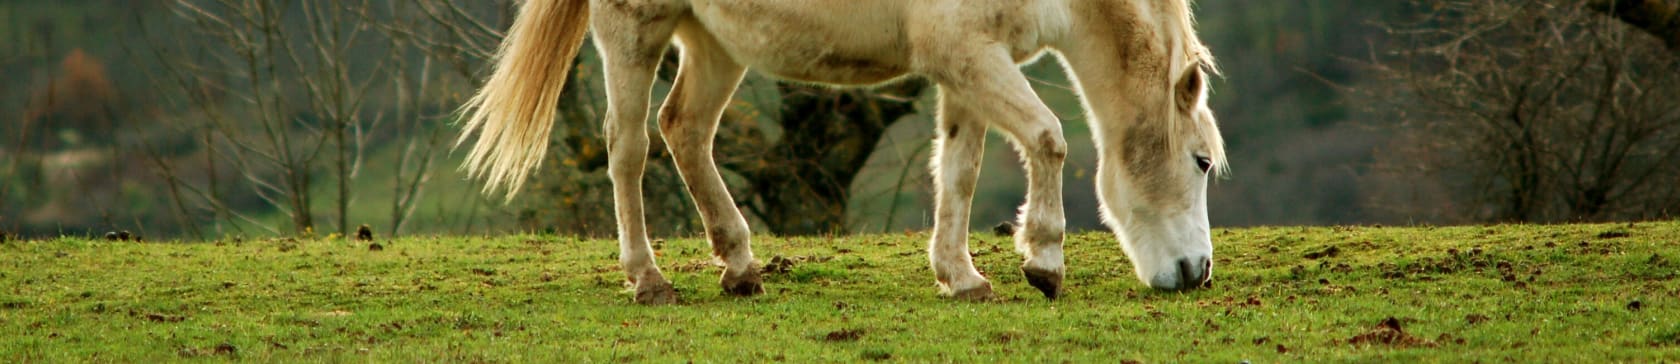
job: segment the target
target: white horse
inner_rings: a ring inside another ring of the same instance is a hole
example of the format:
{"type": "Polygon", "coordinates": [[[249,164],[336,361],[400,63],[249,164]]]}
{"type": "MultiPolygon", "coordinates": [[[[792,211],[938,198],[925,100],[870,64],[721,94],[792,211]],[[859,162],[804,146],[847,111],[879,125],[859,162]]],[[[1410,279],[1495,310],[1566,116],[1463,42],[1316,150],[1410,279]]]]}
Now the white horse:
{"type": "Polygon", "coordinates": [[[562,85],[589,25],[604,64],[609,104],[604,129],[614,190],[621,264],[640,304],[674,303],[676,294],[656,264],[646,235],[641,179],[649,146],[646,123],[655,71],[669,43],[679,46],[681,62],[674,84],[658,114],[659,129],[702,218],[715,257],[723,267],[721,283],[726,293],[751,296],[762,292],[760,273],[750,246],[748,226],[712,160],[712,144],[720,116],[749,66],[784,79],[832,85],[875,85],[910,75],[924,77],[939,85],[937,148],[933,161],[938,210],[928,251],[940,293],[963,299],[993,298],[991,283],[973,266],[967,243],[970,207],[986,131],[991,127],[1008,135],[1025,162],[1030,186],[1014,241],[1025,260],[1021,268],[1029,283],[1053,299],[1060,293],[1064,273],[1062,171],[1067,147],[1058,118],[1036,95],[1018,66],[1048,53],[1056,53],[1076,80],[1100,156],[1096,181],[1104,222],[1115,231],[1140,280],[1159,290],[1201,287],[1212,275],[1212,250],[1206,206],[1206,179],[1225,166],[1222,140],[1205,99],[1207,73],[1216,72],[1209,54],[1194,32],[1188,0],[527,0],[500,48],[493,75],[463,110],[470,117],[460,143],[479,134],[463,168],[487,181],[486,192],[506,187],[509,200],[543,158],[562,85]]]}

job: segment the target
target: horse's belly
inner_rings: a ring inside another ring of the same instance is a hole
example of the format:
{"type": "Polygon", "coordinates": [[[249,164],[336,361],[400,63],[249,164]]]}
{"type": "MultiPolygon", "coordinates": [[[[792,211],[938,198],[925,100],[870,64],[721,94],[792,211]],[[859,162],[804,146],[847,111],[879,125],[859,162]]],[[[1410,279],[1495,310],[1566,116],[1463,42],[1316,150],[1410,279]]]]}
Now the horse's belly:
{"type": "Polygon", "coordinates": [[[863,56],[835,51],[831,49],[805,49],[806,54],[814,54],[814,57],[789,57],[773,55],[757,58],[751,67],[780,78],[810,82],[844,85],[866,85],[880,83],[902,76],[908,72],[907,62],[893,58],[863,56]]]}
{"type": "Polygon", "coordinates": [[[843,2],[811,1],[723,0],[696,0],[693,9],[696,19],[706,31],[710,32],[733,58],[744,65],[775,76],[801,81],[850,85],[879,83],[901,76],[909,71],[909,50],[900,18],[903,2],[891,0],[858,0],[843,2]]]}

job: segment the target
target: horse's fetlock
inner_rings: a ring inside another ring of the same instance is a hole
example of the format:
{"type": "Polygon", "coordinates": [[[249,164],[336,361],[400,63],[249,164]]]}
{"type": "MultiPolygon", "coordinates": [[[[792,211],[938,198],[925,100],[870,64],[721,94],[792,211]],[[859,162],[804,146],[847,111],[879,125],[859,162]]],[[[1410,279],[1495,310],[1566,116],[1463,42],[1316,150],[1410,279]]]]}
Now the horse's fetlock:
{"type": "Polygon", "coordinates": [[[1040,211],[1028,216],[1023,222],[1020,234],[1036,246],[1046,243],[1060,243],[1065,235],[1065,219],[1058,214],[1053,216],[1048,212],[1040,211]]]}
{"type": "Polygon", "coordinates": [[[743,250],[749,249],[749,235],[747,231],[738,227],[719,225],[707,227],[707,237],[710,243],[714,257],[729,263],[740,263],[733,259],[743,256],[750,260],[750,250],[741,254],[743,250]]]}

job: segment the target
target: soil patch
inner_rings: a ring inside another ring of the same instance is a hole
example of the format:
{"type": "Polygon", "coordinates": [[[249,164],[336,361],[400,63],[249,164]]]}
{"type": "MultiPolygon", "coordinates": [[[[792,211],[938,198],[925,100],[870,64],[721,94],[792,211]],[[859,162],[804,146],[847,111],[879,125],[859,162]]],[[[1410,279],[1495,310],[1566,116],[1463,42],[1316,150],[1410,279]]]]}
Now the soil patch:
{"type": "Polygon", "coordinates": [[[831,342],[852,342],[861,339],[863,333],[861,330],[849,329],[844,329],[835,331],[825,334],[824,340],[831,342]]]}
{"type": "Polygon", "coordinates": [[[1013,236],[1017,228],[1017,227],[1013,221],[1004,221],[993,227],[992,231],[994,235],[1003,236],[1013,236]]]}
{"type": "Polygon", "coordinates": [[[185,321],[185,316],[170,315],[155,313],[149,313],[143,316],[144,318],[149,321],[161,323],[175,323],[185,321]]]}
{"type": "Polygon", "coordinates": [[[1339,255],[1341,251],[1339,247],[1332,245],[1321,250],[1310,252],[1302,256],[1306,259],[1313,260],[1323,258],[1330,258],[1339,255]]]}
{"type": "Polygon", "coordinates": [[[1401,347],[1434,347],[1438,345],[1432,341],[1411,335],[1403,331],[1400,320],[1390,317],[1383,320],[1366,332],[1357,335],[1349,339],[1349,343],[1357,346],[1382,345],[1401,347]]]}
{"type": "Polygon", "coordinates": [[[834,256],[798,256],[788,257],[780,255],[775,255],[760,269],[763,274],[783,274],[792,272],[793,268],[798,265],[804,263],[821,263],[833,260],[834,256]]]}
{"type": "Polygon", "coordinates": [[[1481,323],[1489,320],[1491,318],[1482,314],[1473,313],[1466,316],[1465,319],[1466,323],[1472,325],[1481,323]]]}

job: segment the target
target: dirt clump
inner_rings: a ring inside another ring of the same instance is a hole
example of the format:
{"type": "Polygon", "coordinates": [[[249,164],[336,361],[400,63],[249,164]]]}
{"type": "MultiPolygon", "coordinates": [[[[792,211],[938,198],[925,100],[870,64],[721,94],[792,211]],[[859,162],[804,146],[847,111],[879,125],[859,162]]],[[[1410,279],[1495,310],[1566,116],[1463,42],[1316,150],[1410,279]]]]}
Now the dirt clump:
{"type": "Polygon", "coordinates": [[[1310,252],[1304,255],[1303,258],[1311,260],[1314,260],[1322,258],[1331,258],[1339,255],[1341,251],[1339,247],[1332,245],[1321,250],[1310,252]]]}
{"type": "Polygon", "coordinates": [[[992,231],[994,235],[1003,236],[1013,236],[1018,227],[1011,221],[1004,221],[993,227],[992,231]]]}
{"type": "Polygon", "coordinates": [[[892,353],[883,349],[874,348],[866,349],[859,355],[863,359],[873,361],[885,361],[893,358],[892,353]]]}
{"type": "Polygon", "coordinates": [[[139,242],[144,240],[138,235],[126,230],[122,230],[120,231],[111,231],[104,234],[104,238],[108,241],[132,241],[139,242]]]}
{"type": "Polygon", "coordinates": [[[1437,346],[1436,342],[1414,336],[1405,332],[1399,319],[1390,317],[1383,320],[1366,332],[1356,335],[1348,340],[1350,344],[1358,346],[1381,345],[1400,347],[1433,347],[1437,346]]]}
{"type": "Polygon", "coordinates": [[[356,241],[373,241],[373,234],[372,230],[370,226],[366,224],[363,224],[358,227],[356,234],[356,241]]]}
{"type": "Polygon", "coordinates": [[[796,265],[806,263],[823,263],[831,261],[836,257],[832,256],[795,256],[789,257],[776,255],[760,268],[761,273],[766,274],[777,274],[790,273],[796,265]]]}
{"type": "Polygon", "coordinates": [[[1616,230],[1612,230],[1601,232],[1595,236],[1599,239],[1610,239],[1627,237],[1630,235],[1627,231],[1618,229],[1616,230]]]}
{"type": "Polygon", "coordinates": [[[180,348],[177,352],[178,355],[184,358],[202,357],[209,356],[215,356],[238,357],[238,347],[226,342],[210,347],[198,348],[188,347],[180,348]]]}
{"type": "Polygon", "coordinates": [[[824,336],[824,341],[835,342],[850,342],[860,340],[863,334],[862,330],[848,329],[843,329],[830,332],[824,336]]]}
{"type": "Polygon", "coordinates": [[[762,272],[766,274],[770,274],[789,273],[796,263],[793,260],[781,255],[775,255],[770,259],[768,263],[763,266],[762,272]]]}
{"type": "Polygon", "coordinates": [[[170,315],[155,313],[150,313],[143,316],[145,319],[152,322],[163,323],[175,323],[185,321],[185,316],[170,315]]]}
{"type": "Polygon", "coordinates": [[[1466,316],[1465,319],[1466,323],[1473,325],[1490,320],[1491,318],[1487,316],[1482,314],[1473,313],[1466,316]]]}

